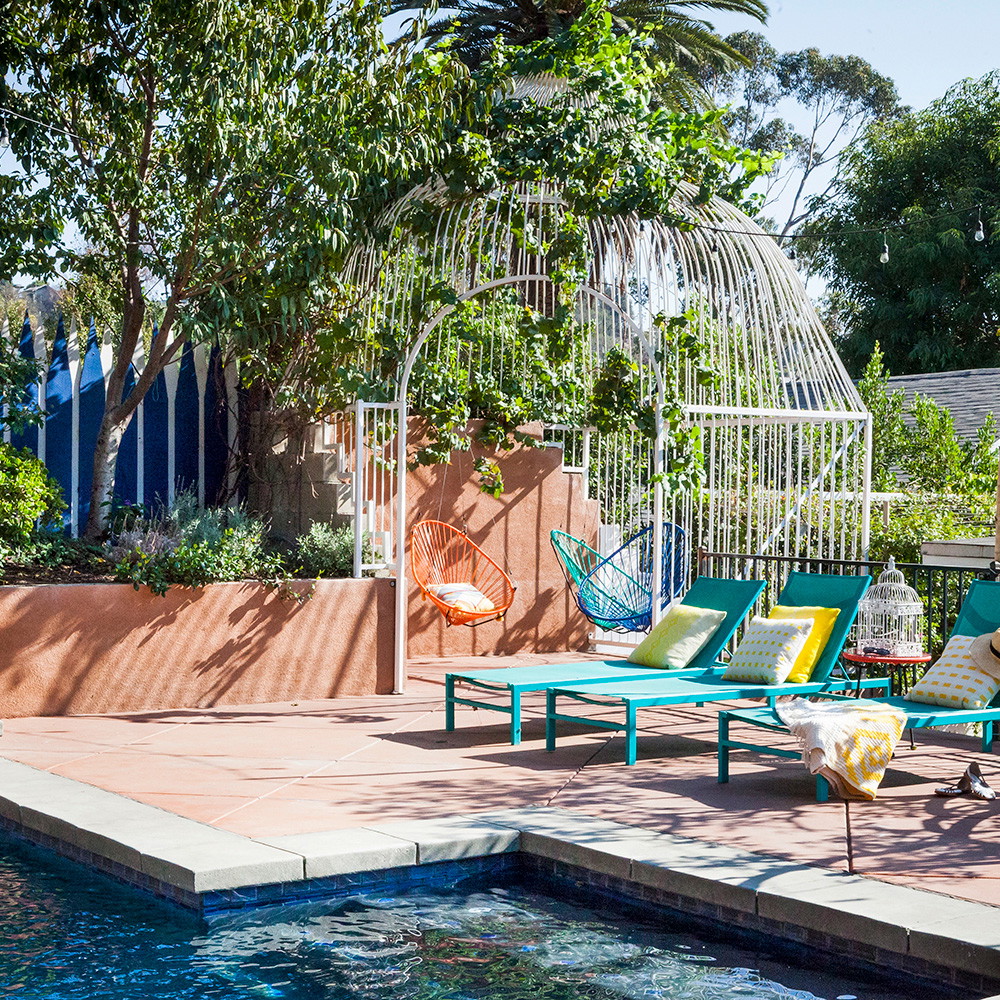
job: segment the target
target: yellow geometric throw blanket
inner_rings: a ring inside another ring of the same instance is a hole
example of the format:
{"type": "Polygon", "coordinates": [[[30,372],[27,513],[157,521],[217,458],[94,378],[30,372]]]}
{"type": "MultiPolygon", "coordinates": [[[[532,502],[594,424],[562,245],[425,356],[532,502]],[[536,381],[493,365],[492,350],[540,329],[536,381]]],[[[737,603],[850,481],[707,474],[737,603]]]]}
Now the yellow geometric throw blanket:
{"type": "Polygon", "coordinates": [[[894,708],[863,699],[811,702],[800,697],[776,704],[775,710],[779,717],[803,746],[803,761],[811,774],[822,774],[841,798],[873,800],[905,725],[905,714],[894,708]]]}

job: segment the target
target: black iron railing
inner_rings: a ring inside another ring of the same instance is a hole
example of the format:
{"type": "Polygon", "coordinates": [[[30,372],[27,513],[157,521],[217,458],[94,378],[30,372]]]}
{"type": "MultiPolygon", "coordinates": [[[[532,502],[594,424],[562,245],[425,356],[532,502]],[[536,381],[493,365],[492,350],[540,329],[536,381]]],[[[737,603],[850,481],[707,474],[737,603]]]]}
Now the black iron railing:
{"type": "MultiPolygon", "coordinates": [[[[882,561],[847,560],[738,553],[717,553],[701,551],[698,558],[698,575],[766,579],[769,585],[763,596],[765,609],[773,603],[789,572],[794,570],[822,573],[870,573],[875,579],[886,566],[882,561]]],[[[910,563],[896,563],[896,567],[920,596],[926,610],[926,632],[929,652],[936,657],[943,648],[969,585],[974,579],[996,579],[991,570],[969,566],[939,566],[910,563]]]]}

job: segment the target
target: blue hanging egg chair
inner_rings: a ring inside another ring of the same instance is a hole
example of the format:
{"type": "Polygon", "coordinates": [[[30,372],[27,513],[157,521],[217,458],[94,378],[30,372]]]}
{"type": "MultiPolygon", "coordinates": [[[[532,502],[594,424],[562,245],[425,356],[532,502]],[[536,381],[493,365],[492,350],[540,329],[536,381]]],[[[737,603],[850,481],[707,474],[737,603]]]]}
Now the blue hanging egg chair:
{"type": "MultiPolygon", "coordinates": [[[[595,565],[579,584],[576,596],[578,607],[591,622],[604,630],[620,632],[648,631],[652,623],[653,537],[652,526],[647,526],[631,537],[610,555],[595,565]]],[[[663,526],[663,543],[661,567],[661,608],[682,593],[686,581],[688,561],[684,530],[676,524],[666,522],[663,526]]]]}

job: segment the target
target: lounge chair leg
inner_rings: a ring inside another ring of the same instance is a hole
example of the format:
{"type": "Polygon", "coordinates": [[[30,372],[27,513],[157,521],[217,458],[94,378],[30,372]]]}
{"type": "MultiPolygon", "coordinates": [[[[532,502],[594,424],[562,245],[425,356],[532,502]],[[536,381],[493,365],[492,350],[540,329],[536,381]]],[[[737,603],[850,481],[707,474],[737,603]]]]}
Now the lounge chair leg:
{"type": "Polygon", "coordinates": [[[993,753],[993,747],[994,725],[993,721],[988,720],[983,722],[982,739],[982,749],[984,753],[993,753]]]}
{"type": "Polygon", "coordinates": [[[829,801],[829,794],[830,786],[828,781],[821,775],[816,775],[816,801],[822,803],[829,801]]]}
{"type": "Polygon", "coordinates": [[[511,714],[510,735],[511,745],[519,745],[521,741],[521,693],[518,691],[514,691],[511,697],[511,714]]]}
{"type": "Polygon", "coordinates": [[[727,713],[723,711],[718,714],[718,742],[717,759],[718,763],[717,776],[718,783],[729,783],[729,747],[728,743],[729,731],[729,718],[727,713]]]}
{"type": "Polygon", "coordinates": [[[630,703],[626,705],[626,765],[635,765],[637,757],[636,707],[630,703]]]}
{"type": "Polygon", "coordinates": [[[555,692],[551,689],[546,691],[546,751],[554,751],[556,739],[556,721],[554,717],[556,704],[555,692]]]}
{"type": "Polygon", "coordinates": [[[446,718],[446,731],[450,732],[455,730],[455,709],[454,696],[455,678],[447,674],[445,683],[446,691],[446,702],[445,706],[446,718]]]}

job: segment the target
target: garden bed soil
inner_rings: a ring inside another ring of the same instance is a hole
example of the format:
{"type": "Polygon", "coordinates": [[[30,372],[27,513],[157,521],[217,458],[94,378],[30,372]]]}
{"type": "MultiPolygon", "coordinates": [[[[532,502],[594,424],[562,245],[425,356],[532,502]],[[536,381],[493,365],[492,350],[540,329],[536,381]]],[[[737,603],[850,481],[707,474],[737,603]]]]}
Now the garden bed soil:
{"type": "Polygon", "coordinates": [[[5,564],[0,575],[0,586],[24,586],[28,587],[44,585],[92,583],[116,583],[113,572],[100,573],[67,565],[51,567],[35,567],[12,564],[5,564]]]}

